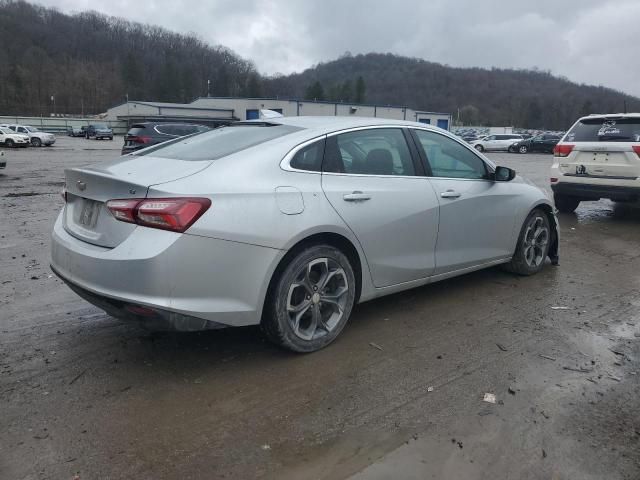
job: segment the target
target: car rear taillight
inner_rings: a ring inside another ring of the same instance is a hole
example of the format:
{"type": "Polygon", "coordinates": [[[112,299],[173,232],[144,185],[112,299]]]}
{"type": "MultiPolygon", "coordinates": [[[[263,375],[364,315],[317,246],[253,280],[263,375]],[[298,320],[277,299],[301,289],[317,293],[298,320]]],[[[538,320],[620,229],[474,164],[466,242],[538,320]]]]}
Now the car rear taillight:
{"type": "Polygon", "coordinates": [[[152,139],[148,136],[128,136],[127,139],[128,140],[134,143],[145,144],[150,143],[152,139]]]}
{"type": "Polygon", "coordinates": [[[640,145],[633,145],[632,148],[635,153],[640,157],[640,145]]]}
{"type": "Polygon", "coordinates": [[[570,144],[559,144],[554,147],[554,148],[553,152],[555,157],[566,157],[571,153],[575,146],[576,145],[570,144]]]}
{"type": "Polygon", "coordinates": [[[556,177],[551,177],[550,179],[550,183],[556,183],[558,182],[558,178],[556,177]]]}
{"type": "Polygon", "coordinates": [[[181,233],[187,230],[211,205],[211,200],[204,198],[188,198],[176,197],[174,198],[127,199],[119,199],[109,200],[106,204],[111,213],[117,220],[149,227],[173,231],[181,233]]]}

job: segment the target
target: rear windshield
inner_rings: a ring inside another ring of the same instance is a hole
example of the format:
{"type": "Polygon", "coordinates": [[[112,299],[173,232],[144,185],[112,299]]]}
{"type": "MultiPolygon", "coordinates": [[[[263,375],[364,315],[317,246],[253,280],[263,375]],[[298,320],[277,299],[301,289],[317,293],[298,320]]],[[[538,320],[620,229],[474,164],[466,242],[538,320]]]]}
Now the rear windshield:
{"type": "Polygon", "coordinates": [[[143,134],[147,131],[146,126],[144,125],[139,125],[133,124],[130,128],[127,133],[127,135],[136,136],[143,134]]]}
{"type": "Polygon", "coordinates": [[[195,135],[191,137],[179,139],[162,144],[157,147],[144,150],[137,155],[150,155],[163,158],[170,158],[184,160],[214,160],[269,141],[300,130],[301,128],[287,125],[257,126],[244,124],[244,125],[221,127],[217,129],[195,135]]]}
{"type": "Polygon", "coordinates": [[[619,118],[615,119],[607,118],[595,118],[591,119],[584,119],[577,123],[566,135],[565,141],[570,142],[596,142],[600,141],[619,142],[640,142],[640,118],[619,118]]]}

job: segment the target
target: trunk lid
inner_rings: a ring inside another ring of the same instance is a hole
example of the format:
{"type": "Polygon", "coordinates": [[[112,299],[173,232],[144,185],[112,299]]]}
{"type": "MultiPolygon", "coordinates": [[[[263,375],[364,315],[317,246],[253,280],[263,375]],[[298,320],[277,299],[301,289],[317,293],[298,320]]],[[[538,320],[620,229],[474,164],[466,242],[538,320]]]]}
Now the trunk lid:
{"type": "Polygon", "coordinates": [[[577,142],[569,156],[560,161],[560,171],[567,176],[587,177],[608,179],[635,180],[640,176],[640,159],[633,149],[633,145],[638,145],[630,142],[620,143],[586,142],[577,142]]]}
{"type": "Polygon", "coordinates": [[[137,226],[116,220],[106,206],[106,202],[112,199],[145,198],[150,186],[172,181],[192,175],[208,167],[212,161],[186,161],[148,156],[129,156],[97,166],[69,169],[65,171],[67,195],[67,201],[64,211],[64,228],[72,235],[81,240],[99,246],[111,248],[115,247],[127,238],[137,226]]]}

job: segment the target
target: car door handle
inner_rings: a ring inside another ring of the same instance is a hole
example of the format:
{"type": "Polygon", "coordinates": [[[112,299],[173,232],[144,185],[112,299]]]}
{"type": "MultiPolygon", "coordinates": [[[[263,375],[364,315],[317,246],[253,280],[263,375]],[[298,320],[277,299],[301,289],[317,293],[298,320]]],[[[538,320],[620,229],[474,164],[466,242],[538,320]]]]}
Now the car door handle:
{"type": "Polygon", "coordinates": [[[453,199],[458,198],[461,196],[461,193],[453,190],[448,190],[446,191],[441,193],[440,196],[443,198],[453,199]]]}
{"type": "Polygon", "coordinates": [[[353,202],[356,201],[365,201],[371,199],[371,195],[363,193],[364,192],[359,191],[355,191],[350,194],[345,194],[343,197],[344,200],[353,202]]]}

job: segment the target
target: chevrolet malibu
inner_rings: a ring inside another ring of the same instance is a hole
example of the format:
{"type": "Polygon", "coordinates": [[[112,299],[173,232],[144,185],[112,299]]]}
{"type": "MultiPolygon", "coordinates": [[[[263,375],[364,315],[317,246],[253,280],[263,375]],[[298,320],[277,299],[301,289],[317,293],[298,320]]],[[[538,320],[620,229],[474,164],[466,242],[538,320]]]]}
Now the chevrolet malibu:
{"type": "Polygon", "coordinates": [[[238,123],[149,148],[110,162],[66,171],[65,205],[54,226],[51,267],[73,291],[117,318],[137,321],[152,329],[197,330],[260,324],[267,337],[279,345],[298,352],[316,351],[332,342],[345,326],[357,303],[499,264],[519,275],[539,273],[548,258],[555,264],[558,258],[558,228],[552,205],[543,192],[505,167],[500,167],[446,131],[418,123],[378,119],[330,117],[295,117],[238,123]]]}

